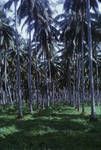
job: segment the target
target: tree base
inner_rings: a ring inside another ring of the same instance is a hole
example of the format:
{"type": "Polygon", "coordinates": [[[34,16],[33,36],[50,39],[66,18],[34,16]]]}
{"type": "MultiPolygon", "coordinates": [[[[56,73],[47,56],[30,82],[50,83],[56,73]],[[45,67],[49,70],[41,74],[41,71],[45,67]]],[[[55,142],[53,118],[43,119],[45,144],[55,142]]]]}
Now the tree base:
{"type": "Polygon", "coordinates": [[[81,112],[81,116],[82,115],[84,116],[88,114],[85,112],[81,112]]]}
{"type": "Polygon", "coordinates": [[[98,118],[95,116],[90,115],[90,120],[91,122],[95,122],[98,121],[98,118]]]}
{"type": "Polygon", "coordinates": [[[23,115],[19,115],[18,113],[17,118],[18,119],[23,119],[23,115]]]}

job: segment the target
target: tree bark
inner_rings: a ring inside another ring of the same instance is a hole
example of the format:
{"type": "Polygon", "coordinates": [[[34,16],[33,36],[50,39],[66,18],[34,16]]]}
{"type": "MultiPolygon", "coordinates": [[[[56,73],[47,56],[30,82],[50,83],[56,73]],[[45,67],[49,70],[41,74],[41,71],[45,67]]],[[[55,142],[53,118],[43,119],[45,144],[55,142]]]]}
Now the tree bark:
{"type": "Polygon", "coordinates": [[[90,0],[86,0],[86,9],[87,21],[88,35],[88,51],[89,55],[88,53],[89,61],[89,74],[90,86],[90,90],[91,104],[91,119],[95,119],[96,117],[95,101],[94,94],[94,85],[93,70],[93,56],[92,43],[92,39],[91,26],[91,22],[90,7],[90,0]]]}
{"type": "Polygon", "coordinates": [[[18,40],[17,25],[17,4],[15,0],[14,4],[15,14],[15,32],[16,36],[15,34],[16,40],[15,38],[16,42],[17,55],[16,62],[16,72],[17,70],[16,74],[16,78],[17,92],[17,99],[19,108],[18,117],[21,118],[23,117],[22,106],[21,90],[21,86],[20,73],[20,59],[19,55],[18,40]]]}

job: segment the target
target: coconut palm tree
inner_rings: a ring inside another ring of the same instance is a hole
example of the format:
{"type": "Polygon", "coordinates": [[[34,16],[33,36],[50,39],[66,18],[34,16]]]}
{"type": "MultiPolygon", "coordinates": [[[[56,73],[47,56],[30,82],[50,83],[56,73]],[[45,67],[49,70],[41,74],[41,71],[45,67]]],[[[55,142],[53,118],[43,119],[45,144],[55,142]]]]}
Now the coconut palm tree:
{"type": "MultiPolygon", "coordinates": [[[[51,33],[50,35],[51,31],[50,27],[51,17],[51,11],[50,9],[48,0],[47,1],[43,1],[37,0],[39,1],[33,1],[35,2],[31,1],[30,2],[28,1],[23,1],[20,6],[18,10],[18,14],[21,20],[22,19],[26,17],[27,17],[27,18],[25,22],[25,24],[28,23],[28,29],[30,29],[30,37],[29,35],[30,39],[31,39],[31,31],[34,30],[34,40],[36,44],[37,47],[37,42],[40,42],[40,46],[43,51],[44,54],[46,59],[47,59],[48,63],[48,68],[50,71],[50,48],[49,48],[51,43],[50,39],[51,37],[51,33]]],[[[36,79],[37,85],[36,83],[37,93],[37,104],[38,102],[38,77],[36,73],[36,79]]],[[[36,57],[36,69],[37,67],[37,55],[36,57]]],[[[31,65],[29,65],[30,67],[30,75],[31,73],[31,65]]],[[[31,46],[31,40],[30,41],[30,48],[31,46]]],[[[37,54],[37,48],[35,53],[37,54]]],[[[50,79],[51,77],[51,73],[50,73],[49,77],[50,75],[50,79]]],[[[31,57],[31,53],[30,51],[30,55],[31,57]]],[[[30,63],[32,62],[30,61],[29,61],[30,63]]],[[[48,84],[47,87],[48,89],[48,84]]],[[[31,79],[31,76],[30,77],[31,79]]]]}
{"type": "MultiPolygon", "coordinates": [[[[95,116],[95,107],[94,92],[93,74],[93,60],[92,62],[93,58],[92,60],[93,55],[92,48],[92,40],[91,25],[91,16],[90,11],[91,7],[93,8],[96,13],[98,8],[97,1],[89,1],[91,0],[85,1],[80,0],[76,1],[72,0],[71,1],[67,0],[65,0],[64,7],[65,11],[70,13],[73,14],[73,12],[75,17],[75,12],[78,16],[80,13],[82,18],[84,15],[86,19],[87,18],[88,23],[87,21],[88,35],[88,46],[89,50],[88,48],[89,55],[88,53],[89,59],[89,70],[90,86],[91,102],[91,114],[92,118],[95,118],[96,114],[95,116]],[[85,11],[86,9],[87,11],[87,15],[85,15],[85,11]],[[81,11],[83,11],[84,9],[84,12],[81,11]]],[[[83,40],[82,42],[82,53],[83,51],[83,40]]],[[[85,91],[83,90],[82,90],[83,92],[85,91]]],[[[83,67],[82,68],[83,70],[83,67]]],[[[84,109],[83,110],[84,112],[84,109]]]]}
{"type": "MultiPolygon", "coordinates": [[[[5,101],[7,101],[8,95],[7,97],[8,93],[8,81],[7,70],[8,64],[7,59],[7,55],[9,51],[9,49],[14,47],[14,41],[13,34],[14,36],[14,31],[12,27],[7,24],[9,24],[9,20],[7,19],[6,15],[3,11],[1,12],[0,10],[0,45],[2,60],[4,60],[2,66],[4,63],[4,73],[3,71],[4,75],[4,79],[1,80],[1,81],[3,80],[2,85],[4,82],[4,89],[5,97],[5,101]]],[[[0,75],[3,76],[3,74],[0,75]]],[[[1,71],[2,73],[2,70],[1,71]]]]}
{"type": "Polygon", "coordinates": [[[17,93],[16,91],[17,97],[17,99],[19,107],[19,111],[18,116],[21,117],[23,116],[22,109],[22,103],[21,92],[21,88],[20,73],[20,64],[19,49],[18,47],[19,43],[18,38],[17,23],[17,8],[18,0],[9,0],[4,6],[5,9],[9,9],[12,5],[14,2],[14,17],[15,15],[14,22],[15,36],[15,43],[17,52],[16,65],[16,79],[17,91],[16,89],[17,93]]]}

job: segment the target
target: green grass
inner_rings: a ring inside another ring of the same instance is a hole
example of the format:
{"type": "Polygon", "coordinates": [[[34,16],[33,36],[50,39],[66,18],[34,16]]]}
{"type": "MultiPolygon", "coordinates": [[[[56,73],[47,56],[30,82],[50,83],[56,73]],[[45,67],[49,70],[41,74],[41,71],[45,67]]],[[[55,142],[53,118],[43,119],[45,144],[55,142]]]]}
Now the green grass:
{"type": "Polygon", "coordinates": [[[90,107],[86,107],[86,113],[87,114],[83,115],[76,111],[73,107],[69,107],[62,105],[63,106],[58,106],[55,108],[46,109],[46,110],[35,111],[33,115],[32,116],[27,114],[27,112],[23,119],[20,120],[16,119],[16,115],[14,115],[14,109],[12,108],[7,108],[5,113],[4,109],[0,109],[0,150],[101,150],[101,107],[97,109],[97,114],[98,118],[99,118],[97,122],[89,122],[90,107]]]}

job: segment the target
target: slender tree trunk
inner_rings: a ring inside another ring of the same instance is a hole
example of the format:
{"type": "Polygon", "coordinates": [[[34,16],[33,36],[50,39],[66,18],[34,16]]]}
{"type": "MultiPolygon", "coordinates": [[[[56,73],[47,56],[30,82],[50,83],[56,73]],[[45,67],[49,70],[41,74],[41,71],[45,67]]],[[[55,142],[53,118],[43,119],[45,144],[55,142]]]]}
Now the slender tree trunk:
{"type": "Polygon", "coordinates": [[[88,25],[87,23],[88,31],[88,46],[89,50],[88,48],[89,54],[89,76],[90,80],[89,78],[90,82],[90,90],[91,104],[91,119],[95,119],[96,117],[95,101],[94,96],[94,86],[93,71],[93,58],[92,43],[92,39],[91,26],[91,22],[90,7],[90,0],[86,0],[86,5],[87,15],[86,13],[87,17],[87,19],[88,25]]]}
{"type": "Polygon", "coordinates": [[[55,101],[55,84],[53,79],[52,91],[52,103],[54,107],[55,101]]]}
{"type": "MultiPolygon", "coordinates": [[[[84,31],[83,27],[84,29],[83,22],[83,12],[80,14],[82,14],[81,18],[82,16],[82,27],[81,40],[82,38],[81,45],[81,70],[82,74],[81,79],[81,87],[82,85],[81,97],[82,109],[82,113],[86,112],[85,111],[84,104],[85,96],[84,91],[85,93],[85,85],[84,72],[84,43],[83,45],[84,39],[84,31]]],[[[81,9],[81,11],[82,11],[82,10],[81,9]]]]}
{"type": "Polygon", "coordinates": [[[8,92],[10,104],[13,105],[13,103],[11,91],[9,85],[8,88],[8,92]]]}
{"type": "Polygon", "coordinates": [[[36,85],[35,83],[36,89],[36,101],[37,109],[39,106],[39,82],[38,84],[39,80],[38,82],[39,78],[37,70],[38,72],[38,65],[37,52],[37,39],[35,39],[36,44],[35,55],[35,64],[36,74],[35,81],[36,85]]]}
{"type": "MultiPolygon", "coordinates": [[[[98,62],[97,62],[97,64],[96,64],[96,82],[97,82],[97,105],[99,105],[99,70],[98,70],[98,62]]],[[[98,61],[98,60],[97,60],[98,61]]]]}
{"type": "Polygon", "coordinates": [[[79,112],[80,108],[80,57],[78,53],[77,64],[77,109],[79,112]]]}
{"type": "Polygon", "coordinates": [[[20,73],[20,59],[19,54],[18,41],[17,25],[17,5],[16,0],[14,4],[15,12],[15,32],[16,36],[15,34],[16,38],[16,43],[17,55],[16,64],[16,68],[17,72],[16,73],[16,77],[17,91],[17,98],[19,109],[19,115],[18,113],[19,116],[18,117],[22,118],[23,117],[22,106],[21,90],[21,86],[20,73]]]}
{"type": "MultiPolygon", "coordinates": [[[[29,106],[30,112],[32,115],[33,111],[32,98],[32,80],[31,71],[32,65],[31,52],[31,34],[30,23],[30,19],[29,21],[29,28],[28,26],[29,30],[29,42],[28,55],[28,85],[29,99],[29,106]]],[[[29,17],[30,17],[30,16],[29,15],[29,17]]]]}
{"type": "MultiPolygon", "coordinates": [[[[50,101],[49,90],[49,80],[47,70],[46,72],[46,84],[47,88],[46,92],[47,102],[47,107],[51,106],[50,105],[50,101]]],[[[48,67],[48,63],[47,61],[47,65],[48,67]]]]}
{"type": "MultiPolygon", "coordinates": [[[[97,51],[95,47],[96,52],[95,50],[96,65],[96,104],[99,105],[99,71],[98,64],[97,51]]],[[[96,41],[95,44],[96,46],[96,41]]]]}
{"type": "Polygon", "coordinates": [[[6,50],[5,50],[4,63],[4,69],[5,67],[4,74],[5,78],[4,82],[5,86],[5,100],[6,104],[8,100],[7,91],[7,57],[6,50]]]}
{"type": "Polygon", "coordinates": [[[51,105],[51,87],[52,83],[51,70],[51,61],[49,57],[47,64],[48,62],[48,69],[49,75],[48,80],[49,78],[48,83],[48,88],[49,96],[48,94],[49,98],[49,105],[51,105]]]}
{"type": "Polygon", "coordinates": [[[75,50],[73,55],[74,65],[74,69],[73,73],[74,77],[73,88],[73,106],[76,107],[76,57],[75,50]]]}

